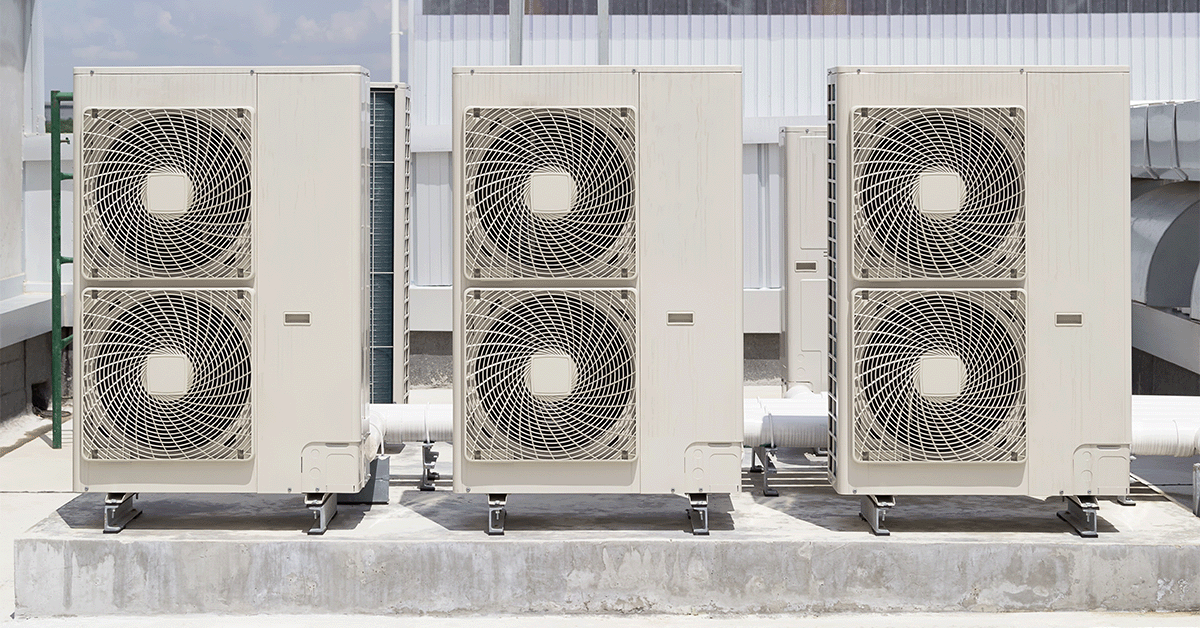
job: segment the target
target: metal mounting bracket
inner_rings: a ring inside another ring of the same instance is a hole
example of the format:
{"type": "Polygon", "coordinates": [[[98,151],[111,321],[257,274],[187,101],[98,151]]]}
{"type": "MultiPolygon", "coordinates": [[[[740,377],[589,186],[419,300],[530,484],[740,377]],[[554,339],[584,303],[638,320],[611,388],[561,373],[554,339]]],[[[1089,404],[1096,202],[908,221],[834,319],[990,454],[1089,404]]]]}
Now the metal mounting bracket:
{"type": "Polygon", "coordinates": [[[869,524],[872,534],[879,536],[890,536],[890,531],[883,527],[888,509],[895,507],[894,496],[869,495],[861,497],[860,504],[860,517],[869,524]]]}
{"type": "Polygon", "coordinates": [[[104,533],[117,533],[123,530],[130,521],[142,513],[132,505],[138,493],[108,493],[105,498],[104,509],[104,533]]]}
{"type": "Polygon", "coordinates": [[[706,493],[692,493],[688,495],[690,506],[688,513],[693,535],[709,535],[709,521],[708,498],[706,493]]]}
{"type": "Polygon", "coordinates": [[[419,490],[424,491],[434,491],[435,487],[434,482],[440,478],[440,474],[433,469],[440,454],[432,449],[434,443],[430,442],[422,443],[422,455],[423,467],[421,479],[419,485],[419,490]]]}
{"type": "Polygon", "coordinates": [[[1094,538],[1098,536],[1097,525],[1097,517],[1099,506],[1096,496],[1066,496],[1067,511],[1058,511],[1057,516],[1070,524],[1083,538],[1094,538]]]}
{"type": "Polygon", "coordinates": [[[767,497],[775,497],[779,494],[777,489],[770,487],[769,482],[769,477],[777,473],[777,469],[773,457],[774,449],[769,449],[765,446],[752,447],[752,465],[751,470],[753,473],[757,469],[762,472],[763,477],[762,481],[763,495],[767,497]],[[761,466],[755,462],[761,460],[761,466]]]}
{"type": "Polygon", "coordinates": [[[307,532],[311,535],[320,535],[326,532],[330,521],[336,516],[338,500],[335,493],[306,493],[304,497],[306,506],[314,516],[313,526],[307,532]]]}
{"type": "Polygon", "coordinates": [[[505,526],[507,494],[488,494],[488,505],[489,513],[487,527],[486,531],[489,536],[503,535],[505,526]]]}

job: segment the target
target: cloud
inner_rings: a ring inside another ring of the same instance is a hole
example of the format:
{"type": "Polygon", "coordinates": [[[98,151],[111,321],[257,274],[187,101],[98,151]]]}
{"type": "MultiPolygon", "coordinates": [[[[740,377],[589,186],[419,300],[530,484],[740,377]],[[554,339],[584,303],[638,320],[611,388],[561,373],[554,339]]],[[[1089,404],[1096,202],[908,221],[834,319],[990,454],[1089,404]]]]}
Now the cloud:
{"type": "Polygon", "coordinates": [[[138,58],[138,53],[131,50],[114,50],[98,45],[94,45],[83,48],[76,48],[72,49],[73,55],[79,59],[87,61],[120,61],[124,62],[133,61],[138,58]]]}
{"type": "MultiPolygon", "coordinates": [[[[358,8],[351,11],[338,11],[331,14],[327,20],[318,21],[305,15],[297,16],[291,40],[299,42],[308,41],[321,41],[340,44],[358,43],[368,32],[378,30],[379,20],[379,2],[365,2],[358,8]]],[[[390,19],[390,9],[388,9],[388,19],[390,19]]]]}
{"type": "Polygon", "coordinates": [[[168,11],[160,10],[157,17],[156,23],[157,27],[161,32],[172,35],[178,35],[180,32],[178,28],[172,24],[172,14],[168,11]]]}

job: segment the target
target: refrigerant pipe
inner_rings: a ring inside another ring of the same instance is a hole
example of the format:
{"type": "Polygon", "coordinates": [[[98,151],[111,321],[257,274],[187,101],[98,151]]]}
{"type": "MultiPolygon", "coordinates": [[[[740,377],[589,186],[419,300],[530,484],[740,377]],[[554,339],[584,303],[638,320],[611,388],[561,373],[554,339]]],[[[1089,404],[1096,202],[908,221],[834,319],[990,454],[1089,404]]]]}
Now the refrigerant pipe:
{"type": "MultiPolygon", "coordinates": [[[[828,442],[827,396],[804,391],[788,391],[792,398],[744,400],[744,445],[748,447],[760,446],[798,448],[813,448],[826,447],[828,442]]],[[[1200,397],[1133,396],[1132,454],[1141,455],[1155,455],[1185,457],[1200,455],[1200,397]]],[[[453,414],[451,404],[371,404],[369,420],[380,428],[385,443],[394,444],[409,442],[452,442],[453,414]]]]}

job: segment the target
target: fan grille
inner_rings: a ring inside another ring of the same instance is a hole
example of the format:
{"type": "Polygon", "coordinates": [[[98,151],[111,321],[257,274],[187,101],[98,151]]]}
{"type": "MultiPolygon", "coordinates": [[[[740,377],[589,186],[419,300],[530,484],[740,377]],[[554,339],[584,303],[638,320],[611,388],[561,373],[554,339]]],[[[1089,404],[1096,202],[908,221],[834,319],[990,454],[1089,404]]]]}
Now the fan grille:
{"type": "Polygon", "coordinates": [[[235,460],[251,458],[251,291],[234,289],[180,290],[93,289],[85,291],[82,306],[81,444],[84,458],[95,460],[235,460]],[[190,384],[173,394],[153,393],[147,383],[152,359],[164,355],[187,360],[190,384]]]}
{"type": "Polygon", "coordinates": [[[499,461],[528,460],[623,460],[636,458],[635,295],[633,290],[495,290],[470,290],[465,301],[465,351],[466,387],[464,448],[468,459],[499,461]],[[553,396],[536,395],[529,381],[535,358],[548,355],[571,360],[576,375],[569,393],[553,396]]]}
{"type": "Polygon", "coordinates": [[[1024,110],[1010,107],[871,108],[854,109],[851,121],[853,196],[853,271],[859,279],[925,279],[938,278],[1001,279],[1022,278],[1025,273],[1025,243],[1024,110]],[[928,200],[936,195],[941,202],[928,200]]]}
{"type": "Polygon", "coordinates": [[[85,112],[82,128],[82,162],[81,271],[89,278],[239,278],[251,274],[251,117],[249,109],[215,108],[211,109],[90,109],[85,112]],[[174,177],[176,212],[155,211],[148,193],[153,177],[174,177]]]}
{"type": "Polygon", "coordinates": [[[1025,457],[1025,292],[1018,290],[915,290],[881,289],[855,291],[853,298],[853,371],[852,376],[854,456],[864,462],[954,461],[959,462],[1022,461],[1025,457]],[[961,364],[961,380],[952,383],[956,392],[931,393],[922,387],[922,369],[948,362],[961,364]]]}
{"type": "Polygon", "coordinates": [[[465,122],[465,193],[464,270],[476,278],[619,278],[633,276],[636,271],[635,248],[635,117],[633,108],[603,107],[595,108],[475,108],[467,110],[465,122]],[[571,193],[562,192],[570,209],[550,214],[535,212],[530,200],[535,176],[547,175],[570,181],[571,193]]]}

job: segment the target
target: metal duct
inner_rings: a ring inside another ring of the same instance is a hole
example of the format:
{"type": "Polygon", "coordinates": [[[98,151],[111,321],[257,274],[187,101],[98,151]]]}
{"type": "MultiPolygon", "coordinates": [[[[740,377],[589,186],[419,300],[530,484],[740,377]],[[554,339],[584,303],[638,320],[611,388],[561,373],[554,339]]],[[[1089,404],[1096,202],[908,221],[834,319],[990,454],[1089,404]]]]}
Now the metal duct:
{"type": "Polygon", "coordinates": [[[1172,102],[1166,103],[1155,103],[1148,106],[1147,123],[1147,135],[1149,159],[1149,169],[1155,178],[1175,180],[1186,180],[1185,174],[1179,169],[1179,155],[1176,128],[1176,105],[1172,102]]]}
{"type": "Polygon", "coordinates": [[[1131,177],[1138,178],[1155,179],[1154,173],[1150,169],[1147,135],[1147,119],[1149,107],[1145,104],[1132,106],[1130,121],[1131,177]]]}
{"type": "Polygon", "coordinates": [[[1131,201],[1131,287],[1133,300],[1154,307],[1188,307],[1192,305],[1194,296],[1190,280],[1195,275],[1200,256],[1200,183],[1182,182],[1158,187],[1142,194],[1131,201]]]}
{"type": "Polygon", "coordinates": [[[1192,289],[1192,297],[1191,302],[1190,317],[1194,320],[1200,321],[1200,266],[1199,264],[1193,280],[1192,289]]]}
{"type": "Polygon", "coordinates": [[[1176,104],[1176,126],[1177,146],[1180,169],[1189,180],[1200,181],[1200,101],[1190,101],[1176,104]]]}
{"type": "Polygon", "coordinates": [[[1135,178],[1131,180],[1131,199],[1135,199],[1148,192],[1171,183],[1170,181],[1144,178],[1135,178]]]}
{"type": "MultiPolygon", "coordinates": [[[[828,446],[828,430],[827,397],[824,393],[800,393],[793,398],[775,399],[744,399],[744,446],[751,447],[762,445],[780,447],[823,448],[828,446]]],[[[1160,455],[1186,457],[1200,454],[1200,397],[1184,397],[1136,395],[1132,397],[1133,434],[1132,452],[1137,455],[1160,455]]],[[[451,404],[371,404],[370,409],[371,422],[382,428],[385,443],[392,444],[407,442],[451,442],[453,414],[451,404]]]]}

